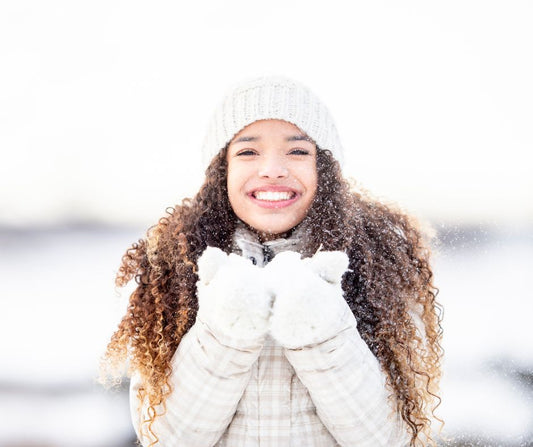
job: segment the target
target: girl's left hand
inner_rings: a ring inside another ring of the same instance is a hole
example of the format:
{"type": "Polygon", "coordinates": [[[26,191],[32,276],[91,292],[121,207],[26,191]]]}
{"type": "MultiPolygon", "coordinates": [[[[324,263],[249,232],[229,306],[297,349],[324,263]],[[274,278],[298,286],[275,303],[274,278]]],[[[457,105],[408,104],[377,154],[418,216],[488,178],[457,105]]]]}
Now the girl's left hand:
{"type": "Polygon", "coordinates": [[[281,345],[287,348],[297,348],[309,345],[320,343],[333,337],[348,326],[346,315],[352,315],[349,307],[343,297],[343,292],[341,283],[343,274],[347,271],[349,260],[345,253],[339,251],[327,252],[319,252],[311,258],[302,259],[299,253],[288,251],[277,255],[264,269],[269,272],[269,280],[275,297],[270,322],[270,333],[281,345]]]}

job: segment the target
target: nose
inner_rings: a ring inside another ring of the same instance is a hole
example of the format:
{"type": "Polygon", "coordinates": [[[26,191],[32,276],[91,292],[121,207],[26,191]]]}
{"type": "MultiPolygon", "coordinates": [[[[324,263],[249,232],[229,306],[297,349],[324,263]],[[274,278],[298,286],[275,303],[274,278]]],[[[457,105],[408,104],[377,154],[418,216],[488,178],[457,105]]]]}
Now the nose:
{"type": "Polygon", "coordinates": [[[263,157],[260,163],[258,174],[260,177],[267,178],[283,178],[288,176],[289,171],[282,157],[275,155],[269,155],[263,157]]]}

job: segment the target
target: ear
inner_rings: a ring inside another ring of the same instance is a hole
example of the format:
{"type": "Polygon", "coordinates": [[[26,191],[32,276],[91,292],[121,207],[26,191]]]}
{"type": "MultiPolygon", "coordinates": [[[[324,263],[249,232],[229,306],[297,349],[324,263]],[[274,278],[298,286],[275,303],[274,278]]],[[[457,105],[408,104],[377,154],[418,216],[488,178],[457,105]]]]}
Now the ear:
{"type": "Polygon", "coordinates": [[[315,272],[326,281],[333,284],[337,284],[341,282],[343,274],[347,271],[349,264],[349,259],[346,253],[339,251],[332,251],[328,252],[318,252],[311,258],[304,259],[311,268],[315,272]]]}
{"type": "Polygon", "coordinates": [[[198,274],[201,282],[207,285],[211,281],[222,264],[226,262],[228,255],[224,252],[218,248],[208,246],[202,254],[198,260],[198,274]]]}

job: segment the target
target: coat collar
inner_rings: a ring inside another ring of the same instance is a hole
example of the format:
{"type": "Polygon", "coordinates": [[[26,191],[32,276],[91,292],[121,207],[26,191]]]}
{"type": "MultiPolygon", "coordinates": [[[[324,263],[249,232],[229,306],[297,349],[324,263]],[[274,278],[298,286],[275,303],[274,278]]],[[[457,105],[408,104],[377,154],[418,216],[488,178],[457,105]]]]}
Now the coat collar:
{"type": "Polygon", "coordinates": [[[303,228],[299,227],[295,228],[287,238],[281,238],[261,243],[257,234],[243,222],[239,220],[233,236],[232,247],[233,252],[249,259],[255,264],[261,267],[265,265],[277,254],[284,251],[291,251],[302,252],[304,244],[303,232],[303,228]]]}

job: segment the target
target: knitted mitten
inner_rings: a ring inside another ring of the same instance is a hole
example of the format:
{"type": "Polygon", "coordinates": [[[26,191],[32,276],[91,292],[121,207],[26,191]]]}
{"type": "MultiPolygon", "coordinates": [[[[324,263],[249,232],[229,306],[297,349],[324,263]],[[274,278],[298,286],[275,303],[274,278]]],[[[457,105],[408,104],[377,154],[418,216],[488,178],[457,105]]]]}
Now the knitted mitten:
{"type": "Polygon", "coordinates": [[[297,348],[322,342],[334,336],[340,331],[347,327],[346,315],[352,314],[343,296],[341,282],[343,274],[347,270],[349,262],[348,257],[345,253],[339,251],[327,252],[319,252],[311,258],[302,259],[298,253],[289,251],[278,254],[265,269],[269,275],[269,280],[275,295],[275,299],[270,320],[270,333],[281,345],[287,348],[297,348]]]}
{"type": "Polygon", "coordinates": [[[228,255],[218,248],[207,247],[198,261],[198,270],[199,280],[197,284],[199,305],[198,318],[207,325],[216,336],[220,336],[226,344],[230,339],[232,344],[240,345],[261,341],[268,329],[268,320],[271,312],[272,300],[272,295],[267,286],[264,269],[254,266],[251,261],[235,254],[228,255]]]}

